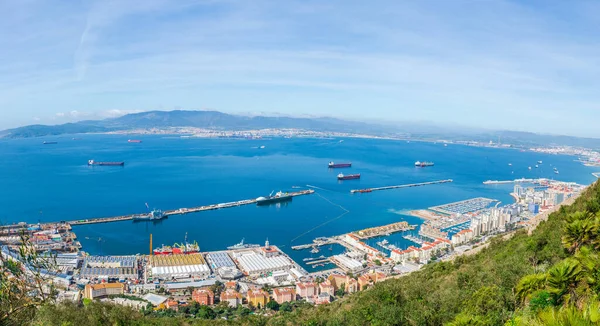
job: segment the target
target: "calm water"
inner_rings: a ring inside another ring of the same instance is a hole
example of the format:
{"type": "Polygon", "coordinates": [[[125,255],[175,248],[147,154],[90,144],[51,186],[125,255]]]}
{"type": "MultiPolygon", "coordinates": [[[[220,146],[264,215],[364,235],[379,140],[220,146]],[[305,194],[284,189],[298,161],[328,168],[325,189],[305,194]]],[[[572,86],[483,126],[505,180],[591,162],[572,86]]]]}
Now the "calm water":
{"type": "MultiPolygon", "coordinates": [[[[420,224],[422,220],[402,214],[407,211],[480,196],[492,198],[511,204],[510,192],[512,185],[484,186],[482,182],[489,179],[500,180],[528,177],[545,177],[588,184],[596,180],[590,173],[596,171],[573,161],[574,157],[549,155],[507,150],[427,143],[360,139],[289,139],[251,140],[199,139],[158,136],[140,136],[141,144],[127,144],[128,136],[104,135],[84,135],[74,141],[71,136],[37,139],[0,141],[0,219],[1,223],[70,220],[146,212],[145,204],[165,210],[253,198],[268,194],[273,190],[294,191],[293,186],[314,186],[317,194],[293,198],[291,203],[281,206],[258,207],[253,205],[171,217],[156,224],[123,222],[75,227],[75,231],[85,250],[93,254],[124,254],[145,253],[149,251],[149,233],[153,234],[155,247],[182,241],[187,231],[189,240],[197,240],[203,251],[220,250],[245,238],[247,243],[263,243],[267,238],[299,261],[311,255],[308,251],[292,251],[289,246],[311,242],[314,237],[335,235],[368,227],[405,220],[412,224],[420,224]],[[438,180],[452,178],[454,183],[351,195],[350,189],[438,180]],[[126,161],[125,167],[87,167],[88,159],[100,161],[126,161]],[[341,171],[348,173],[361,173],[361,180],[337,182],[336,175],[341,171]],[[326,165],[330,161],[352,161],[353,168],[329,170],[326,165]],[[415,160],[432,160],[436,165],[430,168],[413,168],[415,160]],[[539,168],[528,171],[539,159],[545,161],[539,168]],[[57,140],[57,145],[41,145],[43,140],[57,140]],[[552,167],[559,168],[560,175],[553,174],[552,167]]],[[[398,235],[390,238],[390,242],[406,248],[410,244],[398,235]]],[[[342,248],[333,246],[316,255],[342,252],[342,248]]]]}

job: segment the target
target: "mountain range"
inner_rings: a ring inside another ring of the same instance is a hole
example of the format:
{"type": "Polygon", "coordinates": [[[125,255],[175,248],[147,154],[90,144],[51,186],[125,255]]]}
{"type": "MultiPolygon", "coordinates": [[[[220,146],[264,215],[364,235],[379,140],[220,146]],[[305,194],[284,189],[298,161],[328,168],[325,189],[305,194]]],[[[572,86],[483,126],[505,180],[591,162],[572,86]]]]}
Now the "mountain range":
{"type": "Polygon", "coordinates": [[[349,133],[378,136],[434,140],[443,139],[455,141],[472,141],[487,142],[491,141],[523,146],[568,145],[595,149],[600,147],[600,139],[538,134],[528,132],[508,131],[493,131],[478,129],[439,126],[428,123],[401,122],[395,123],[359,122],[326,117],[312,118],[233,115],[216,111],[195,111],[175,110],[173,111],[151,111],[129,114],[119,117],[100,120],[88,120],[57,125],[32,125],[0,131],[0,138],[21,138],[68,134],[112,132],[155,128],[162,129],[177,127],[190,127],[221,130],[251,130],[273,128],[288,128],[324,132],[334,132],[349,133]]]}

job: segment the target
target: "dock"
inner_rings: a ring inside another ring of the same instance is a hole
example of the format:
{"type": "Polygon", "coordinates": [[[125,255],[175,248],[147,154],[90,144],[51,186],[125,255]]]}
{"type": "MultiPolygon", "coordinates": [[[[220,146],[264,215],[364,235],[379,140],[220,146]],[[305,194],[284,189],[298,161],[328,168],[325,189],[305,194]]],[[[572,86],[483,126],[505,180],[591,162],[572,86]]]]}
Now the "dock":
{"type": "Polygon", "coordinates": [[[355,234],[361,239],[367,239],[381,236],[385,235],[389,235],[393,233],[406,231],[410,230],[414,230],[416,226],[414,225],[409,225],[407,222],[403,221],[402,222],[398,222],[386,225],[364,229],[363,230],[352,232],[355,234]]]}
{"type": "Polygon", "coordinates": [[[548,179],[533,179],[519,178],[521,179],[507,180],[488,180],[483,182],[483,184],[487,185],[494,184],[511,184],[516,183],[514,184],[521,183],[540,183],[548,179]]]}
{"type": "MultiPolygon", "coordinates": [[[[213,210],[242,206],[257,203],[256,199],[247,199],[238,201],[202,206],[187,208],[182,208],[174,210],[169,210],[164,212],[165,217],[185,214],[213,210]]],[[[105,223],[132,220],[134,216],[138,216],[141,214],[133,214],[131,215],[127,215],[111,217],[105,217],[67,221],[65,222],[73,226],[78,225],[105,223]]],[[[313,194],[314,190],[311,189],[288,193],[288,195],[295,197],[295,196],[299,196],[313,194]]]]}
{"type": "Polygon", "coordinates": [[[441,180],[433,181],[418,183],[398,185],[379,187],[372,188],[358,189],[350,190],[351,193],[369,193],[375,191],[387,190],[405,188],[415,187],[422,186],[437,184],[449,183],[454,181],[451,179],[447,179],[445,180],[441,180]]]}

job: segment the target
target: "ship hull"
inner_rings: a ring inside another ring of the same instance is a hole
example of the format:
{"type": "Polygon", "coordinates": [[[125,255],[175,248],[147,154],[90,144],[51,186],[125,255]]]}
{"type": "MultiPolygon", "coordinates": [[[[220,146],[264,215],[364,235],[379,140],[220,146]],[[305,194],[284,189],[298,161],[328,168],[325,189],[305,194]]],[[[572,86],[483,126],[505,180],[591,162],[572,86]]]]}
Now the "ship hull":
{"type": "Polygon", "coordinates": [[[339,175],[338,180],[351,180],[360,179],[360,175],[346,175],[344,176],[340,176],[339,175]]]}
{"type": "Polygon", "coordinates": [[[293,197],[291,196],[288,196],[284,197],[270,198],[258,201],[255,203],[259,206],[264,206],[274,204],[276,203],[287,202],[291,201],[293,197]]]}
{"type": "Polygon", "coordinates": [[[328,167],[331,168],[346,168],[351,167],[351,163],[340,163],[338,164],[329,164],[328,167]]]}
{"type": "Polygon", "coordinates": [[[93,166],[124,166],[124,162],[96,162],[92,163],[88,163],[88,165],[93,166]]]}

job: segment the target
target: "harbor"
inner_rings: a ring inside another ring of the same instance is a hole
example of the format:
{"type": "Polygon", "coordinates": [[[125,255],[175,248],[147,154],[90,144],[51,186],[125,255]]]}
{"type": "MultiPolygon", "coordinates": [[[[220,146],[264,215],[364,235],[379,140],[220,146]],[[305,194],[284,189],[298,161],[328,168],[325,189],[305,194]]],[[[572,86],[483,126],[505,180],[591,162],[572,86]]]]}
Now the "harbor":
{"type": "MultiPolygon", "coordinates": [[[[174,210],[167,210],[161,214],[165,217],[176,215],[183,215],[185,214],[213,210],[249,205],[258,203],[259,198],[255,199],[250,199],[232,202],[223,203],[187,208],[182,208],[174,210]]],[[[127,215],[111,217],[95,218],[78,220],[68,221],[64,222],[72,225],[80,225],[104,223],[132,220],[138,216],[147,214],[133,214],[131,215],[127,215]]],[[[314,190],[311,189],[287,193],[287,196],[292,197],[313,194],[314,190]]]]}
{"type": "Polygon", "coordinates": [[[415,187],[430,185],[448,183],[453,182],[453,180],[451,179],[445,179],[447,180],[442,180],[426,182],[409,184],[398,185],[379,187],[372,188],[358,189],[350,190],[351,193],[368,193],[376,191],[388,190],[395,189],[415,187]]]}

